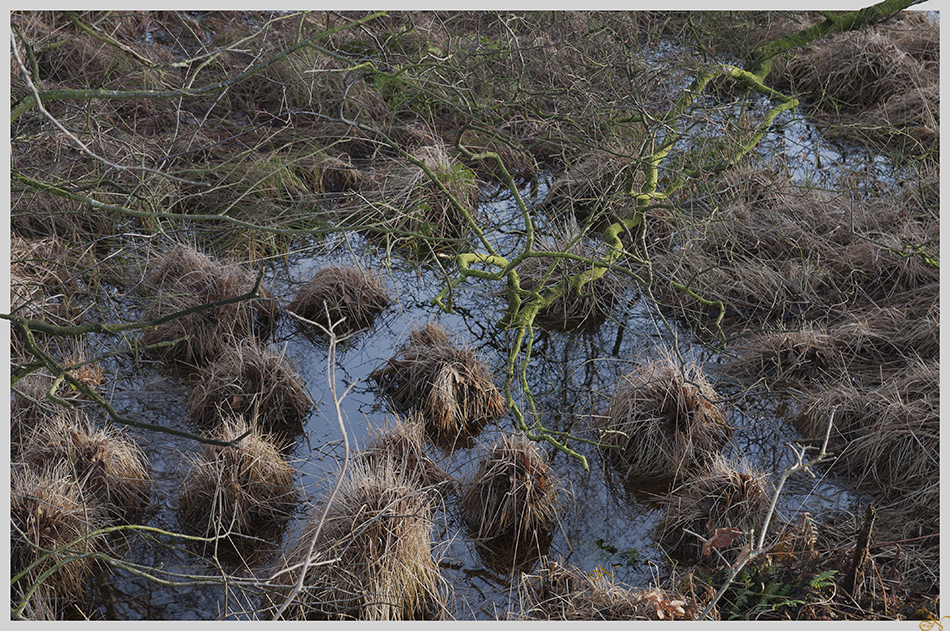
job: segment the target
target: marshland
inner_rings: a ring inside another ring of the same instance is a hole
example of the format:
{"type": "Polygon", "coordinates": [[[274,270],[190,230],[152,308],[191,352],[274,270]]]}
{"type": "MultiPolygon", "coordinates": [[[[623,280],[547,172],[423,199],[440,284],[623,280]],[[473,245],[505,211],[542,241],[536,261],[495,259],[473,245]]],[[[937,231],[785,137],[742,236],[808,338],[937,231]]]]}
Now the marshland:
{"type": "Polygon", "coordinates": [[[939,21],[909,0],[888,0],[858,12],[350,12],[24,11],[11,13],[10,303],[0,317],[10,326],[11,618],[38,620],[525,620],[927,620],[939,617],[939,21]]]}

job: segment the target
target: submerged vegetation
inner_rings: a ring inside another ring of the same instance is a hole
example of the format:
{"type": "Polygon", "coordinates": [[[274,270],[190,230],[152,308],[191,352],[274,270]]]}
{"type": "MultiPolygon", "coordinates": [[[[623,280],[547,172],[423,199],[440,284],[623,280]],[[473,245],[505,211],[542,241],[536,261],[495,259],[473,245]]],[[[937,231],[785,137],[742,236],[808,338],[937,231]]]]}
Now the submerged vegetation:
{"type": "Polygon", "coordinates": [[[936,614],[939,592],[939,23],[907,9],[915,0],[887,0],[857,12],[377,12],[22,11],[11,13],[11,295],[11,499],[12,614],[27,619],[164,617],[171,615],[261,619],[925,619],[936,614]],[[612,533],[648,529],[625,563],[650,554],[649,584],[629,585],[585,567],[616,546],[595,537],[597,494],[606,494],[621,522],[612,533]],[[839,488],[848,503],[829,508],[819,483],[839,488]],[[792,509],[782,495],[809,484],[803,473],[819,475],[792,509]],[[602,482],[612,473],[623,479],[624,494],[602,482]],[[326,383],[313,379],[313,365],[325,361],[326,383]],[[344,410],[344,396],[368,398],[344,410]]]}

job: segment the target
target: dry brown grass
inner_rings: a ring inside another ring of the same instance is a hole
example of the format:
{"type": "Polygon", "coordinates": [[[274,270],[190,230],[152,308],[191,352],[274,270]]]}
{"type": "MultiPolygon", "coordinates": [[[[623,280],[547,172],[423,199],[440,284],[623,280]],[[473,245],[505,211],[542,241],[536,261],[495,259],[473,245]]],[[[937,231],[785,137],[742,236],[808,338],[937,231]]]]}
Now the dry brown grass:
{"type": "Polygon", "coordinates": [[[555,523],[563,504],[561,481],[551,472],[547,456],[536,443],[522,434],[505,436],[480,454],[478,468],[460,483],[459,507],[463,520],[475,539],[486,541],[506,538],[525,539],[537,532],[549,530],[555,523]]]}
{"type": "Polygon", "coordinates": [[[839,360],[834,338],[821,327],[806,325],[799,331],[764,332],[742,340],[733,347],[736,357],[733,361],[735,370],[740,374],[756,379],[764,379],[772,384],[784,383],[794,381],[807,381],[825,376],[837,366],[839,360]]]}
{"type": "Polygon", "coordinates": [[[616,387],[605,415],[597,421],[600,439],[607,447],[603,448],[608,459],[625,477],[672,479],[697,469],[721,449],[728,437],[729,430],[718,407],[718,396],[697,364],[680,366],[670,354],[643,365],[622,378],[616,387]]]}
{"type": "Polygon", "coordinates": [[[671,620],[694,619],[698,612],[696,606],[688,602],[685,596],[660,589],[636,589],[615,583],[603,576],[597,577],[576,567],[550,560],[535,574],[523,574],[518,588],[522,599],[521,610],[514,619],[565,620],[671,620]]]}
{"type": "Polygon", "coordinates": [[[540,209],[554,214],[574,218],[580,223],[595,215],[604,212],[612,202],[618,201],[626,183],[627,178],[636,165],[630,158],[603,151],[597,151],[577,158],[558,179],[553,182],[540,205],[540,209]]]}
{"type": "Polygon", "coordinates": [[[19,598],[40,579],[45,572],[52,571],[43,580],[43,584],[35,597],[49,602],[52,609],[58,609],[58,602],[70,602],[81,597],[83,585],[93,568],[93,558],[87,554],[101,550],[104,545],[102,534],[93,534],[106,525],[107,518],[104,510],[96,500],[84,496],[81,488],[64,462],[53,466],[38,468],[16,465],[11,468],[10,512],[11,516],[11,530],[10,553],[12,577],[26,570],[26,575],[11,586],[11,594],[19,598]]]}
{"type": "Polygon", "coordinates": [[[401,347],[391,359],[369,375],[377,383],[380,391],[389,401],[397,412],[419,411],[425,419],[427,432],[436,442],[445,445],[476,434],[486,422],[503,416],[506,410],[504,400],[495,386],[486,366],[480,362],[472,351],[455,348],[444,328],[436,324],[429,323],[420,328],[410,331],[408,343],[401,347]]]}
{"type": "MultiPolygon", "coordinates": [[[[251,433],[240,441],[236,447],[205,445],[200,453],[191,455],[186,462],[186,471],[180,487],[178,514],[181,523],[188,530],[202,536],[223,537],[240,549],[245,543],[255,541],[251,537],[286,522],[294,513],[299,496],[294,484],[295,469],[284,460],[279,450],[255,429],[250,427],[251,433]]],[[[234,440],[249,430],[249,423],[239,416],[233,416],[222,421],[213,435],[216,439],[228,441],[234,440]]]]}
{"type": "MultiPolygon", "coordinates": [[[[440,578],[438,565],[433,555],[432,508],[430,496],[407,481],[388,459],[370,468],[358,460],[352,463],[325,521],[304,582],[304,591],[284,615],[292,619],[412,620],[440,602],[440,578]]],[[[306,528],[297,543],[288,554],[288,564],[300,563],[305,558],[322,510],[311,511],[306,528]]],[[[280,576],[288,584],[299,576],[299,569],[280,576]]]]}
{"type": "MultiPolygon", "coordinates": [[[[140,342],[145,345],[171,342],[187,335],[186,340],[171,345],[152,349],[156,355],[165,359],[196,365],[207,363],[223,351],[231,340],[250,338],[266,339],[273,325],[276,307],[267,290],[261,286],[262,298],[225,305],[190,314],[165,323],[146,331],[140,342]]],[[[223,263],[190,247],[177,246],[160,255],[147,271],[142,286],[143,293],[152,299],[147,311],[149,317],[155,318],[200,305],[242,295],[252,290],[255,283],[255,275],[240,265],[223,263]]]]}
{"type": "Polygon", "coordinates": [[[837,388],[815,395],[801,416],[800,426],[806,437],[814,438],[814,432],[805,435],[806,430],[813,430],[817,419],[827,416],[834,408],[836,423],[840,420],[848,429],[843,440],[837,443],[838,457],[834,464],[855,477],[857,483],[871,488],[892,500],[909,499],[917,506],[936,506],[939,502],[939,363],[935,361],[921,362],[911,362],[902,374],[875,388],[837,388]]]}
{"type": "MultiPolygon", "coordinates": [[[[736,528],[747,534],[754,529],[758,538],[771,500],[771,486],[766,475],[744,463],[733,464],[718,454],[704,471],[674,489],[663,499],[664,513],[657,527],[657,539],[671,552],[699,561],[720,562],[714,552],[708,556],[702,555],[703,542],[695,535],[685,532],[690,531],[710,540],[718,528],[736,528]]],[[[749,539],[740,537],[732,544],[719,550],[730,563],[735,561],[742,546],[749,539]]]]}
{"type": "Polygon", "coordinates": [[[215,427],[222,417],[234,414],[249,418],[256,407],[258,429],[264,432],[297,430],[315,405],[304,380],[284,354],[262,346],[253,339],[237,341],[233,346],[226,347],[206,366],[199,369],[197,381],[188,399],[190,418],[200,426],[215,427]]]}
{"type": "Polygon", "coordinates": [[[110,516],[134,516],[147,508],[151,483],[148,461],[140,447],[123,432],[110,427],[95,429],[86,413],[79,410],[63,410],[40,422],[30,435],[21,454],[21,461],[37,469],[48,468],[63,464],[86,494],[94,496],[110,516]]]}
{"type": "Polygon", "coordinates": [[[911,16],[905,13],[901,18],[885,26],[868,29],[855,33],[839,34],[793,58],[786,67],[794,88],[812,97],[820,113],[818,117],[832,123],[831,134],[895,150],[906,156],[919,155],[939,148],[939,97],[938,78],[939,24],[924,16],[911,16]]]}
{"type": "Polygon", "coordinates": [[[371,427],[369,443],[359,456],[368,469],[379,467],[394,469],[396,473],[408,481],[423,487],[435,489],[444,495],[454,488],[454,482],[442,468],[431,458],[425,452],[426,437],[424,421],[417,412],[403,417],[395,416],[383,427],[371,427]]]}
{"type": "Polygon", "coordinates": [[[387,308],[392,301],[380,277],[371,275],[355,267],[330,266],[316,272],[298,291],[288,309],[301,317],[317,322],[328,330],[342,318],[343,320],[335,329],[340,334],[366,328],[370,326],[377,315],[387,308]]]}
{"type": "MultiPolygon", "coordinates": [[[[375,185],[367,183],[362,194],[369,206],[361,210],[362,221],[374,224],[373,234],[389,233],[397,239],[418,237],[440,239],[456,239],[465,237],[469,231],[469,224],[464,215],[428,177],[420,166],[404,160],[394,160],[374,175],[375,185]]],[[[473,172],[452,157],[445,145],[440,143],[412,149],[410,153],[436,175],[441,183],[465,211],[474,216],[475,204],[479,194],[478,184],[473,172]]]]}

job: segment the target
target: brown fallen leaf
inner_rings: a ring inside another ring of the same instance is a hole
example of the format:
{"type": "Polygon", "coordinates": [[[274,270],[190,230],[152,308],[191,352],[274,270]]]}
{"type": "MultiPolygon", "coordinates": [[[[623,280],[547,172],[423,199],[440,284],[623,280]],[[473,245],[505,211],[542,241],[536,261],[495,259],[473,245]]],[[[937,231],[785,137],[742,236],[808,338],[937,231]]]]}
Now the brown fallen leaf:
{"type": "Polygon", "coordinates": [[[714,547],[719,548],[723,548],[728,546],[744,533],[735,527],[727,527],[725,528],[719,528],[715,529],[713,536],[704,543],[702,553],[704,557],[710,554],[710,549],[714,547]]]}

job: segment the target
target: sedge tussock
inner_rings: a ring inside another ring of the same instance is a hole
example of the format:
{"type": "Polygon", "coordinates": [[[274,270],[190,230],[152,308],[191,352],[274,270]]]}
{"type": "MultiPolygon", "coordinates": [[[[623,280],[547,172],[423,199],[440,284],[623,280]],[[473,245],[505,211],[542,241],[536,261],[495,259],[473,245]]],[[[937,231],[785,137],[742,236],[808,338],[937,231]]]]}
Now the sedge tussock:
{"type": "Polygon", "coordinates": [[[85,496],[80,486],[64,462],[41,468],[18,465],[11,467],[10,511],[11,515],[11,571],[14,576],[22,572],[27,573],[10,588],[20,593],[34,585],[45,572],[52,571],[44,580],[43,595],[58,599],[74,599],[82,593],[83,585],[93,568],[93,558],[87,555],[104,548],[103,536],[96,533],[108,523],[106,513],[97,500],[85,496]]]}
{"type": "Polygon", "coordinates": [[[597,423],[601,442],[605,444],[604,450],[611,463],[626,477],[672,479],[699,467],[722,448],[729,435],[729,429],[718,407],[718,397],[699,365],[689,364],[681,367],[670,354],[643,365],[621,378],[615,389],[606,413],[597,423]]]}
{"type": "Polygon", "coordinates": [[[378,467],[391,467],[403,478],[421,487],[450,490],[453,485],[451,478],[425,451],[426,437],[425,422],[417,412],[402,417],[396,416],[383,427],[371,427],[369,444],[358,456],[369,468],[378,467]]]}
{"type": "Polygon", "coordinates": [[[198,380],[188,399],[190,418],[199,426],[214,427],[222,415],[234,414],[249,417],[257,409],[257,424],[262,431],[271,432],[297,428],[315,406],[304,380],[284,353],[261,346],[256,340],[248,339],[227,347],[198,372],[198,380]]]}
{"type": "Polygon", "coordinates": [[[192,454],[186,461],[186,471],[180,488],[178,512],[180,521],[185,528],[202,536],[224,537],[239,547],[244,542],[243,538],[277,526],[291,517],[295,510],[299,496],[294,484],[295,470],[282,456],[279,450],[241,416],[231,416],[221,422],[213,435],[219,440],[232,441],[251,430],[235,447],[205,445],[200,453],[192,454]]]}
{"type": "MultiPolygon", "coordinates": [[[[429,494],[410,483],[386,460],[382,466],[368,467],[358,459],[352,463],[329,510],[304,580],[304,591],[284,615],[292,619],[409,620],[418,618],[428,609],[439,604],[441,579],[437,562],[433,555],[432,503],[429,494]]],[[[288,563],[291,568],[305,559],[323,508],[318,507],[311,512],[306,526],[297,543],[288,553],[288,563]]],[[[281,574],[281,580],[290,584],[297,581],[300,569],[281,574]]]]}
{"type": "Polygon", "coordinates": [[[474,538],[485,541],[506,538],[525,539],[534,533],[551,529],[562,507],[561,483],[551,470],[547,457],[537,444],[522,434],[504,436],[481,454],[478,468],[460,484],[459,506],[462,516],[474,538]]]}
{"type": "Polygon", "coordinates": [[[372,323],[376,316],[388,307],[391,300],[380,278],[366,273],[356,267],[329,266],[316,272],[298,291],[288,309],[302,317],[316,322],[328,330],[341,319],[343,320],[336,330],[342,333],[368,328],[372,323]]]}
{"type": "Polygon", "coordinates": [[[455,348],[446,330],[437,324],[429,323],[420,328],[410,331],[408,343],[401,347],[394,356],[370,375],[396,412],[419,411],[425,419],[429,435],[440,444],[452,444],[455,440],[476,434],[486,422],[502,417],[506,410],[505,402],[495,385],[487,368],[471,350],[455,348]]]}
{"type": "Polygon", "coordinates": [[[96,498],[110,516],[118,517],[138,514],[147,508],[151,483],[148,462],[143,451],[125,432],[109,427],[96,429],[86,413],[78,409],[61,411],[39,423],[29,437],[21,453],[21,461],[37,469],[64,464],[85,493],[96,498]]]}
{"type": "MultiPolygon", "coordinates": [[[[192,313],[164,323],[146,331],[141,340],[143,345],[166,344],[153,349],[154,353],[164,359],[195,365],[205,364],[223,351],[230,340],[254,337],[262,340],[269,336],[275,317],[275,303],[263,285],[260,289],[261,298],[233,303],[192,313]],[[188,339],[166,345],[184,337],[188,339]]],[[[153,299],[147,309],[148,318],[156,318],[201,305],[239,296],[252,290],[257,278],[248,269],[236,264],[225,264],[190,247],[177,246],[159,256],[147,273],[142,284],[143,293],[153,299]]]]}
{"type": "MultiPolygon", "coordinates": [[[[663,515],[656,529],[657,539],[671,551],[688,558],[715,563],[718,556],[714,553],[707,556],[702,555],[703,542],[696,535],[711,540],[718,529],[735,528],[745,533],[755,532],[757,537],[764,523],[771,499],[771,485],[766,474],[751,467],[746,462],[732,463],[718,453],[703,471],[673,490],[662,499],[663,515]]],[[[743,543],[747,540],[748,534],[719,551],[728,559],[735,560],[743,543]]]]}

